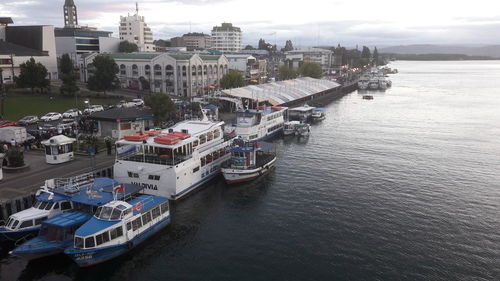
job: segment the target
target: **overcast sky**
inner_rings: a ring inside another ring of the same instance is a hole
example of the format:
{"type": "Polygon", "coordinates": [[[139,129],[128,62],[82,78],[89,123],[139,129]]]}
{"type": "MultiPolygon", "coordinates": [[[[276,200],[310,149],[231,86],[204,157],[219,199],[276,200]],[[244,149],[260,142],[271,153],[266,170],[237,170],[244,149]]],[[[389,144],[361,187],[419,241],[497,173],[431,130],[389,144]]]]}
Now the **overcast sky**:
{"type": "MultiPolygon", "coordinates": [[[[295,45],[330,45],[339,43],[348,46],[360,45],[379,46],[429,43],[434,44],[500,44],[500,3],[496,0],[476,0],[472,1],[450,0],[353,0],[349,1],[339,0],[214,0],[139,0],[139,14],[145,16],[146,23],[152,28],[154,39],[167,39],[190,31],[209,33],[214,25],[218,25],[222,22],[230,22],[242,29],[244,44],[257,45],[258,38],[263,38],[274,44],[283,45],[285,40],[291,39],[295,45]]],[[[64,0],[0,0],[0,16],[11,16],[16,24],[22,25],[33,24],[46,24],[58,27],[63,26],[63,8],[64,0]]],[[[117,36],[119,16],[135,13],[135,1],[123,0],[74,0],[77,7],[80,25],[92,26],[111,31],[117,36]]]]}

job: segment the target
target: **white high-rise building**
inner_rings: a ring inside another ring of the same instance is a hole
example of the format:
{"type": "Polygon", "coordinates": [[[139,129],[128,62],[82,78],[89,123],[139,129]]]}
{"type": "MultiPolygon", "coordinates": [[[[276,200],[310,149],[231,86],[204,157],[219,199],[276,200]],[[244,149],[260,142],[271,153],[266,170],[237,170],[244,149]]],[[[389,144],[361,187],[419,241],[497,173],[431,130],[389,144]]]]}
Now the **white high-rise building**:
{"type": "Polygon", "coordinates": [[[134,15],[120,16],[120,23],[119,32],[120,40],[125,40],[132,43],[136,44],[141,52],[151,52],[155,51],[153,41],[153,36],[151,30],[145,22],[144,16],[139,16],[138,11],[138,5],[136,2],[136,12],[134,15]]]}
{"type": "Polygon", "coordinates": [[[225,52],[237,52],[242,50],[242,33],[240,27],[235,27],[230,23],[222,23],[221,26],[217,26],[213,27],[212,32],[212,36],[213,48],[220,51],[225,52]]]}

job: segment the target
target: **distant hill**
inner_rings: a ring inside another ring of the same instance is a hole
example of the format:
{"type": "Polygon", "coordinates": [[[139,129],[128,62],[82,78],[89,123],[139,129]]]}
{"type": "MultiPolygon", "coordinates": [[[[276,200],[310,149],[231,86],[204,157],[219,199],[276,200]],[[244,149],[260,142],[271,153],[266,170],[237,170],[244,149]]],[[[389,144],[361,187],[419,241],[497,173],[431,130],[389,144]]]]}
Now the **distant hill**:
{"type": "Polygon", "coordinates": [[[385,47],[379,48],[379,53],[404,54],[412,54],[416,55],[431,54],[461,54],[469,56],[474,56],[500,58],[500,45],[482,45],[474,46],[446,45],[438,45],[423,44],[419,45],[408,45],[385,47]]]}

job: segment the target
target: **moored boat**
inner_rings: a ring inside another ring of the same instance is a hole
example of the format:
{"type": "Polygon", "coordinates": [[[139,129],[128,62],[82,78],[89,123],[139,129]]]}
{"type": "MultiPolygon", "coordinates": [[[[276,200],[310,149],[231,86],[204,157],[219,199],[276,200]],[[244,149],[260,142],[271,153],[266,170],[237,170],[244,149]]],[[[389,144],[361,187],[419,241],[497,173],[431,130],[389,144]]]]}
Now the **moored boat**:
{"type": "Polygon", "coordinates": [[[284,123],[284,127],[283,132],[284,136],[296,135],[296,125],[300,124],[300,121],[288,121],[284,123]]]}
{"type": "Polygon", "coordinates": [[[323,108],[315,108],[313,111],[311,117],[313,122],[314,121],[321,121],[325,119],[326,118],[325,109],[323,108]]]}
{"type": "Polygon", "coordinates": [[[306,104],[306,105],[300,107],[290,108],[289,111],[289,120],[295,121],[299,121],[304,122],[311,121],[312,115],[315,108],[306,104]]]}
{"type": "Polygon", "coordinates": [[[296,126],[296,135],[299,136],[309,136],[310,134],[310,125],[307,123],[301,123],[297,125],[296,126]]]}
{"type": "Polygon", "coordinates": [[[222,173],[227,183],[232,184],[250,181],[269,172],[273,168],[276,161],[276,156],[274,153],[264,152],[256,142],[245,142],[241,140],[234,140],[235,145],[229,149],[232,158],[222,166],[222,173]]]}
{"type": "Polygon", "coordinates": [[[170,221],[170,212],[167,198],[153,195],[141,195],[129,201],[122,201],[118,200],[110,202],[103,206],[98,208],[93,217],[79,228],[75,232],[74,244],[63,251],[67,255],[81,267],[85,267],[95,265],[115,258],[129,251],[168,225],[170,221]]]}
{"type": "Polygon", "coordinates": [[[236,121],[234,125],[226,126],[225,131],[227,134],[231,134],[240,137],[244,140],[249,141],[259,141],[268,139],[282,132],[285,120],[285,116],[287,112],[288,107],[271,106],[273,107],[266,106],[262,106],[256,109],[239,110],[235,112],[236,116],[236,121]]]}

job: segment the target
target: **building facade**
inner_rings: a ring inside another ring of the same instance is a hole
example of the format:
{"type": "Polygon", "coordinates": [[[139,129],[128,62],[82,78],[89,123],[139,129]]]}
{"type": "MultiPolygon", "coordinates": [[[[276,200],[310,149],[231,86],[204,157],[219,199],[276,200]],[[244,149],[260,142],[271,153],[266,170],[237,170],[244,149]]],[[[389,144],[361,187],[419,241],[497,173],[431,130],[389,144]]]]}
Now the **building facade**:
{"type": "Polygon", "coordinates": [[[119,33],[120,40],[125,40],[131,43],[135,43],[138,47],[140,52],[154,52],[155,50],[153,42],[153,36],[151,30],[145,22],[145,17],[138,14],[138,7],[136,3],[136,12],[134,15],[120,16],[120,20],[119,33]]]}
{"type": "Polygon", "coordinates": [[[242,48],[242,33],[240,28],[234,26],[230,23],[222,23],[221,26],[214,26],[211,33],[213,42],[213,48],[222,52],[239,52],[242,48]]]}
{"type": "Polygon", "coordinates": [[[33,57],[37,63],[38,61],[47,68],[48,73],[47,78],[53,80],[58,79],[58,75],[56,51],[54,32],[54,27],[46,25],[38,26],[8,26],[13,22],[11,18],[0,18],[0,66],[4,83],[14,83],[14,77],[19,76],[20,72],[20,64],[24,63],[33,57]]]}
{"type": "Polygon", "coordinates": [[[246,54],[225,54],[229,64],[229,69],[238,70],[245,78],[249,82],[254,83],[264,81],[267,77],[267,61],[263,59],[260,60],[253,56],[246,54]]]}
{"type": "Polygon", "coordinates": [[[308,47],[310,48],[301,48],[295,49],[291,51],[286,52],[285,57],[285,64],[287,64],[293,68],[298,68],[302,62],[314,62],[320,64],[322,70],[326,73],[330,72],[333,66],[333,53],[331,50],[316,48],[308,47]]]}
{"type": "Polygon", "coordinates": [[[57,55],[59,58],[64,54],[68,54],[74,63],[76,68],[81,55],[84,54],[96,52],[101,53],[107,53],[118,52],[118,49],[120,41],[118,38],[111,37],[112,32],[104,31],[100,31],[94,28],[83,27],[75,28],[69,28],[55,28],[55,35],[57,55]]]}
{"type": "MultiPolygon", "coordinates": [[[[227,73],[228,69],[228,62],[225,56],[221,55],[205,55],[185,53],[115,53],[109,55],[113,58],[119,67],[118,77],[122,88],[127,88],[137,90],[148,90],[152,92],[159,92],[188,98],[202,95],[210,89],[217,88],[223,75],[227,73]]],[[[97,54],[90,54],[81,59],[81,69],[85,69],[81,76],[81,80],[85,82],[91,72],[93,60],[97,54]]]]}

